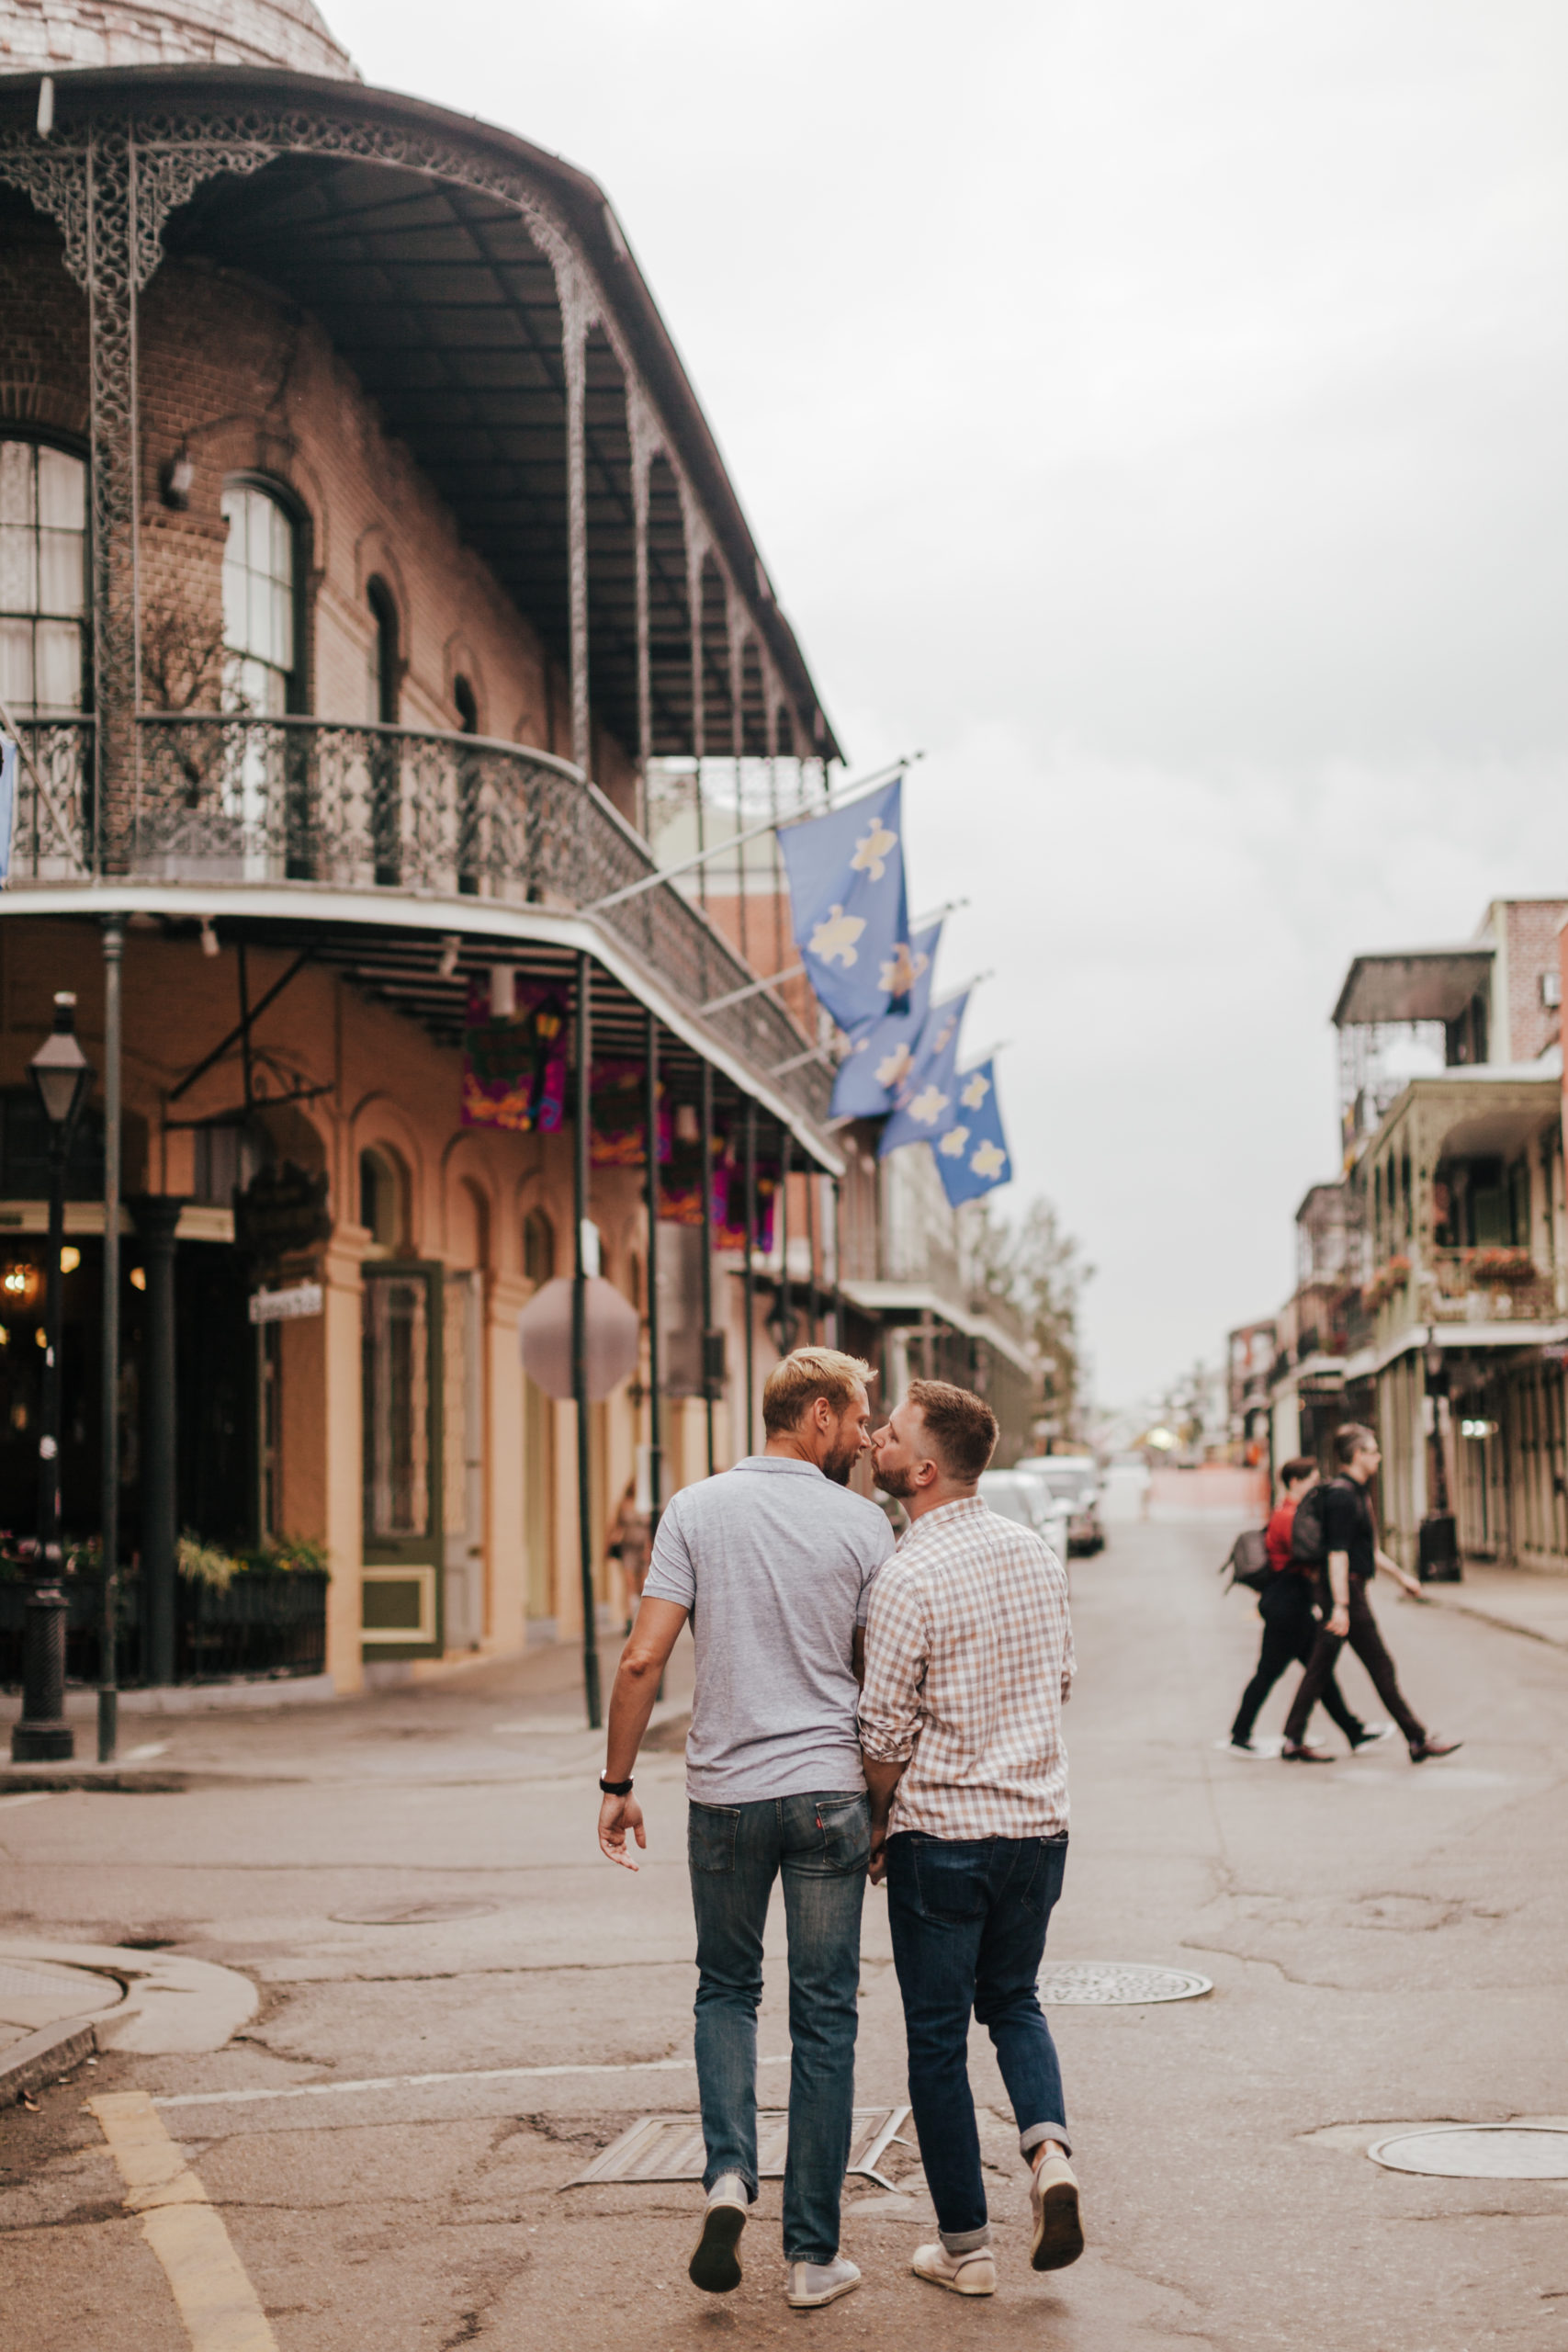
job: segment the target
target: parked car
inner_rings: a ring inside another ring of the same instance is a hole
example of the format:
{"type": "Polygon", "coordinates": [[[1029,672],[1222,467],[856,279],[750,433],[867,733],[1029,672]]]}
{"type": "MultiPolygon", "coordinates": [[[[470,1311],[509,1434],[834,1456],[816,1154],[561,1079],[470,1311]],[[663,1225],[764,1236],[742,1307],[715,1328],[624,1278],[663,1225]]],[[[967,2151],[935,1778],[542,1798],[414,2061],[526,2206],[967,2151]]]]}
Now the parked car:
{"type": "Polygon", "coordinates": [[[1029,1527],[1041,1535],[1066,1564],[1070,1547],[1068,1530],[1070,1507],[1045,1488],[1042,1481],[1021,1476],[1017,1469],[985,1471],[979,1481],[979,1496],[995,1513],[1029,1527]]]}
{"type": "Polygon", "coordinates": [[[1107,1541],[1100,1507],[1100,1471],[1093,1457],[1087,1455],[1049,1455],[1026,1458],[1016,1464],[1012,1473],[1043,1487],[1068,1510],[1067,1543],[1073,1553],[1095,1555],[1103,1549],[1107,1541]]]}

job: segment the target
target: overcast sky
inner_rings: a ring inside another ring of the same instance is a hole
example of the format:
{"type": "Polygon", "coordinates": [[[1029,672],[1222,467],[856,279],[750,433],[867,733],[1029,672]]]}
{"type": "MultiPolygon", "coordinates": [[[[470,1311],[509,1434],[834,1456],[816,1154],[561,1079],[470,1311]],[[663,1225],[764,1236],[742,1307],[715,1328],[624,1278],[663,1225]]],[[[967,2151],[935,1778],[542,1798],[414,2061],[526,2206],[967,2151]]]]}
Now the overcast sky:
{"type": "Polygon", "coordinates": [[[1354,951],[1469,936],[1494,894],[1568,895],[1568,12],[1553,0],[985,0],[963,13],[930,0],[587,0],[501,13],[491,0],[325,0],[367,77],[498,121],[592,171],[610,194],[694,380],[853,766],[923,746],[910,802],[913,898],[972,897],[943,953],[947,978],[994,967],[969,1016],[973,1048],[1010,1038],[1000,1075],[1022,1201],[1048,1193],[1097,1265],[1087,1329],[1103,1401],[1126,1402],[1219,1346],[1228,1325],[1273,1309],[1292,1283],[1294,1205],[1337,1161],[1329,1006],[1354,951]]]}

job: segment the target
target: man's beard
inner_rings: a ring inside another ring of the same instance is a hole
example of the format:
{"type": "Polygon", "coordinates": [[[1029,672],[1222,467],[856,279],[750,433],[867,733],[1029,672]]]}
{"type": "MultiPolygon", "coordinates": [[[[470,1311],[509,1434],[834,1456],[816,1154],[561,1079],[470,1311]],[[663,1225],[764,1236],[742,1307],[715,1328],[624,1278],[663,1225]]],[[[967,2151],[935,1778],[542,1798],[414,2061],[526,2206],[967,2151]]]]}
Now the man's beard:
{"type": "Polygon", "coordinates": [[[878,1464],[874,1467],[876,1482],[884,1492],[900,1500],[906,1499],[913,1490],[913,1476],[910,1468],[889,1467],[885,1469],[878,1464]]]}
{"type": "Polygon", "coordinates": [[[839,1448],[823,1460],[820,1466],[825,1476],[842,1487],[847,1487],[861,1449],[857,1444],[848,1449],[839,1448]]]}

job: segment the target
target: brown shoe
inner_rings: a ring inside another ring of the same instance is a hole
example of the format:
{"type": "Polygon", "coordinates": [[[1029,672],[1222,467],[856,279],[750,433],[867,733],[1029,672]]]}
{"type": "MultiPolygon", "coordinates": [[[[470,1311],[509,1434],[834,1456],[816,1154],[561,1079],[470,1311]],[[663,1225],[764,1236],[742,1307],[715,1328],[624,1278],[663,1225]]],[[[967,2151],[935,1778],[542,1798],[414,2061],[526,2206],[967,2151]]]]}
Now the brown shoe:
{"type": "Polygon", "coordinates": [[[1412,1744],[1409,1750],[1411,1760],[1416,1763],[1448,1756],[1458,1750],[1464,1743],[1461,1740],[1447,1740],[1428,1735],[1419,1743],[1412,1744]]]}
{"type": "Polygon", "coordinates": [[[1325,1764],[1332,1763],[1335,1759],[1329,1753],[1306,1742],[1292,1743],[1286,1742],[1281,1745],[1280,1754],[1282,1760],[1325,1764]]]}
{"type": "Polygon", "coordinates": [[[1085,2244],[1079,2208],[1079,2189],[1074,2172],[1065,2157],[1048,2155],[1034,2171],[1031,2188],[1032,2231],[1030,2259],[1032,2269],[1042,2271],[1066,2267],[1081,2256],[1085,2244]]]}

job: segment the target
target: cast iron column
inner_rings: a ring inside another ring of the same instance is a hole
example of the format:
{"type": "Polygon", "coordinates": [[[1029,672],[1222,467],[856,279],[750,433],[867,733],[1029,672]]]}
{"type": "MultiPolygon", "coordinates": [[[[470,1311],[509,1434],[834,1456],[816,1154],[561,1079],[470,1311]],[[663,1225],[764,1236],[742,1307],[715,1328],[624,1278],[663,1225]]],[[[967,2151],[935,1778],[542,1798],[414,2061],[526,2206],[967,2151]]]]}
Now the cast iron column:
{"type": "Polygon", "coordinates": [[[595,1610],[591,1500],[589,1398],[587,1382],[587,1276],[585,1238],[589,1195],[592,1042],[591,958],[586,951],[578,957],[575,1034],[574,1231],[574,1270],[572,1301],[572,1380],[576,1419],[579,1544],[583,1633],[583,1674],[589,1728],[598,1729],[603,1722],[595,1610]]]}
{"type": "Polygon", "coordinates": [[[645,1278],[647,1294],[649,1366],[649,1541],[657,1534],[662,1498],[661,1402],[660,1384],[658,1273],[659,1270],[659,1177],[658,1156],[659,1125],[659,1056],[658,1023],[651,1010],[647,1016],[646,1091],[646,1209],[648,1227],[645,1278]]]}
{"type": "Polygon", "coordinates": [[[746,1419],[744,1454],[750,1453],[754,1443],[755,1414],[754,1384],[754,1334],[753,1326],[754,1283],[753,1253],[756,1225],[756,1111],[754,1100],[748,1099],[746,1117],[744,1179],[744,1251],[743,1272],[744,1349],[746,1419]]]}
{"type": "Polygon", "coordinates": [[[705,1402],[706,1472],[712,1477],[716,1469],[715,1424],[715,1360],[717,1352],[713,1327],[713,1129],[714,1113],[712,1065],[705,1058],[701,1067],[702,1230],[701,1292],[703,1386],[705,1402]]]}
{"type": "Polygon", "coordinates": [[[72,1120],[50,1134],[50,1190],[45,1325],[46,1344],[39,1420],[39,1537],[34,1578],[27,1599],[24,1640],[24,1690],[22,1714],[12,1730],[11,1751],[15,1762],[66,1761],[73,1756],[73,1735],[64,1716],[65,1649],[68,1604],[62,1582],[60,1512],[61,1356],[62,1342],[62,1300],[63,1192],[72,1120]]]}
{"type": "Polygon", "coordinates": [[[778,1204],[776,1213],[780,1260],[779,1313],[782,1356],[792,1351],[794,1318],[788,1263],[789,1231],[788,1197],[790,1158],[790,1136],[787,1127],[781,1127],[778,1204]]]}
{"type": "Polygon", "coordinates": [[[147,1321],[143,1362],[141,1500],[141,1572],[144,1680],[154,1686],[166,1686],[175,1680],[177,1528],[175,1288],[175,1235],[183,1201],[172,1195],[142,1195],[130,1204],[143,1254],[147,1321]]]}
{"type": "Polygon", "coordinates": [[[105,1011],[104,1078],[105,1116],[105,1175],[102,1263],[102,1411],[100,1513],[102,1593],[97,1738],[98,1761],[114,1759],[118,1736],[117,1607],[118,1603],[119,1476],[119,1306],[121,1144],[121,979],[124,936],[123,918],[112,915],[104,924],[105,1011]]]}

